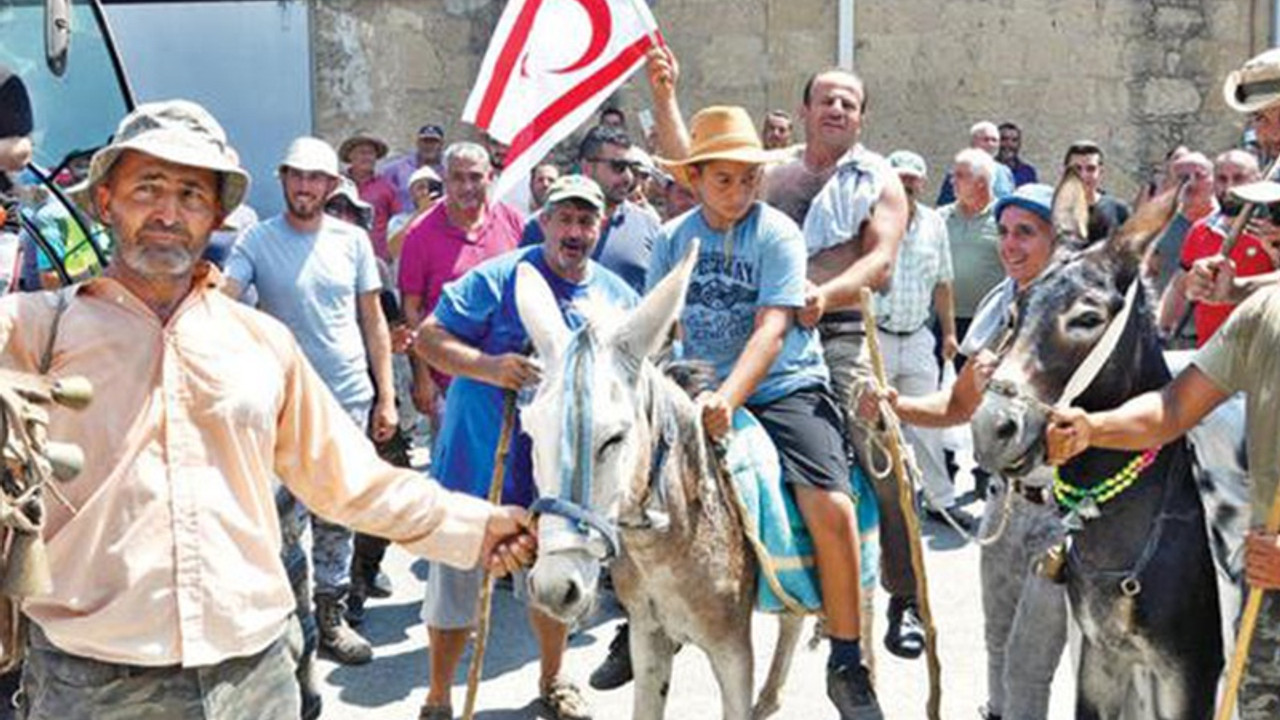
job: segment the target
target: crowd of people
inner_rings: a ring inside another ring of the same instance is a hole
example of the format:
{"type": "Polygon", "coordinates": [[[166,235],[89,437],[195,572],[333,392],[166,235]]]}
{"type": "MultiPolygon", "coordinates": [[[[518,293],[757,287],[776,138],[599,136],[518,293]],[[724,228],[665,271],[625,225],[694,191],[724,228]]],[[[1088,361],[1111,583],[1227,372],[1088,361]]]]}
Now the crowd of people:
{"type": "MultiPolygon", "coordinates": [[[[366,600],[393,592],[379,566],[389,537],[433,561],[422,608],[432,675],[420,719],[448,720],[453,678],[473,626],[483,564],[514,572],[533,551],[525,508],[536,498],[529,444],[517,426],[506,458],[496,457],[505,396],[537,383],[542,373],[514,304],[516,266],[531,265],[548,281],[570,327],[582,324],[582,300],[630,308],[696,244],[699,254],[680,321],[681,356],[710,363],[715,382],[697,398],[707,434],[725,436],[738,409],[750,409],[774,441],[816,551],[829,644],[827,693],[844,720],[882,718],[865,659],[871,604],[860,584],[856,501],[880,505],[880,586],[890,597],[884,647],[905,659],[922,655],[924,641],[905,521],[891,482],[876,482],[876,498],[854,497],[850,469],[882,466],[858,401],[869,380],[865,326],[875,322],[890,384],[889,401],[906,424],[927,514],[970,533],[980,524],[964,505],[988,497],[988,480],[963,443],[948,448],[942,428],[964,424],[974,412],[1015,299],[1049,266],[1057,245],[1050,181],[1070,174],[1084,187],[1090,243],[1110,236],[1130,215],[1129,205],[1104,189],[1106,150],[1091,140],[1069,144],[1058,168],[1037,170],[1021,158],[1022,129],[1013,122],[978,121],[939,178],[936,208],[926,204],[931,169],[910,147],[879,154],[862,144],[866,84],[850,70],[823,70],[808,79],[796,114],[771,109],[756,121],[741,107],[707,107],[683,121],[676,56],[661,47],[647,59],[652,108],[640,134],[620,107],[608,106],[578,140],[571,162],[542,161],[500,199],[491,193],[507,149],[492,139],[454,140],[436,123],[420,127],[412,152],[391,158],[387,141],[363,130],[337,144],[302,136],[282,151],[276,170],[285,210],[261,220],[244,202],[248,180],[217,121],[197,105],[178,101],[143,105],[123,120],[112,142],[66,179],[113,259],[104,271],[78,249],[87,241],[38,201],[28,211],[47,243],[22,245],[6,261],[15,291],[57,287],[50,250],[73,275],[91,277],[67,292],[14,294],[0,306],[6,365],[31,370],[47,345],[55,374],[84,373],[101,389],[86,413],[54,412],[51,433],[85,448],[87,473],[67,488],[70,508],[52,506],[44,526],[56,578],[54,594],[24,604],[31,631],[22,683],[29,718],[57,717],[68,708],[148,701],[158,717],[180,717],[205,701],[210,678],[236,688],[216,698],[223,718],[249,707],[258,718],[315,718],[322,712],[309,661],[318,650],[347,665],[370,662],[374,649],[359,632],[366,600]],[[109,688],[72,688],[54,682],[69,667],[115,681],[109,688]],[[484,503],[495,462],[506,466],[501,508],[484,503]],[[413,467],[412,448],[429,449],[428,482],[413,467]],[[863,287],[877,291],[874,317],[859,305],[863,287]],[[956,479],[968,476],[976,486],[962,495],[956,479]]],[[[1280,192],[1249,222],[1227,259],[1218,254],[1248,192],[1280,149],[1280,53],[1271,52],[1242,69],[1236,108],[1249,113],[1256,146],[1172,150],[1147,194],[1178,188],[1178,213],[1147,257],[1143,271],[1159,298],[1159,323],[1168,346],[1205,345],[1205,354],[1160,399],[1177,413],[1144,399],[1102,415],[1065,412],[1050,437],[1055,461],[1095,444],[1139,449],[1176,435],[1232,392],[1268,393],[1276,375],[1276,292],[1267,289],[1280,265],[1280,192]]],[[[983,598],[989,663],[987,718],[1043,718],[1064,637],[1030,649],[1016,627],[1028,604],[1066,619],[1062,600],[1022,592],[983,598]]],[[[569,628],[531,607],[530,622],[541,652],[538,695],[557,718],[590,717],[586,696],[561,670],[569,628]]],[[[1275,484],[1276,416],[1250,404],[1250,460],[1275,484]]],[[[1049,531],[1032,546],[984,548],[983,572],[1028,576],[1036,554],[1057,538],[1049,531]]],[[[626,625],[589,682],[605,691],[632,679],[626,625]]],[[[1280,586],[1274,536],[1250,537],[1250,583],[1280,586]]],[[[0,124],[0,167],[15,173],[25,162],[10,137],[30,134],[30,114],[0,124]]],[[[1028,516],[1048,527],[1051,509],[1027,494],[1028,516]]],[[[1256,696],[1280,693],[1262,674],[1246,687],[1256,696]]],[[[1264,611],[1280,624],[1280,602],[1264,611]]]]}

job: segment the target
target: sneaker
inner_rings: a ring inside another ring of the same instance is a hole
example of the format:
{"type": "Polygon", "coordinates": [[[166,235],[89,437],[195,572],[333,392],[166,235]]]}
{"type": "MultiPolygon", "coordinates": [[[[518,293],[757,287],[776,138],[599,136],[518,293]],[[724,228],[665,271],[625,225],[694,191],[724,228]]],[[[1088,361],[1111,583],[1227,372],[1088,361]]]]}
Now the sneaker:
{"type": "Polygon", "coordinates": [[[623,622],[618,628],[615,637],[610,643],[608,655],[604,660],[589,677],[589,683],[592,688],[603,691],[616,689],[632,681],[633,673],[629,648],[629,623],[623,622]]]}
{"type": "Polygon", "coordinates": [[[919,657],[924,650],[925,640],[923,625],[919,617],[915,598],[904,596],[891,596],[888,611],[888,626],[884,639],[884,643],[889,652],[904,659],[914,659],[919,657]]]}
{"type": "Polygon", "coordinates": [[[861,665],[827,669],[827,695],[839,712],[841,720],[883,720],[884,716],[878,704],[867,669],[861,665]]]}
{"type": "Polygon", "coordinates": [[[316,616],[319,629],[319,649],[341,664],[350,665],[366,664],[372,660],[373,653],[371,644],[345,623],[343,616],[343,603],[339,598],[315,597],[316,616]]]}

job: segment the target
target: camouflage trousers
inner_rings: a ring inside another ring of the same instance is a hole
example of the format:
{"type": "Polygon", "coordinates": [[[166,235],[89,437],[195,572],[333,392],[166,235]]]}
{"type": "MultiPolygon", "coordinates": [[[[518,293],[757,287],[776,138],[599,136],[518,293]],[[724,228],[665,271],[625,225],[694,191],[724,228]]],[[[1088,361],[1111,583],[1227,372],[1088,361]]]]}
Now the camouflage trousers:
{"type": "MultiPolygon", "coordinates": [[[[282,503],[277,499],[277,507],[292,513],[293,517],[280,516],[282,527],[290,525],[304,530],[309,524],[312,532],[311,561],[314,577],[314,596],[343,599],[349,590],[351,579],[350,570],[353,556],[354,534],[349,528],[329,522],[311,513],[301,502],[282,503]]],[[[344,407],[352,419],[362,431],[368,427],[371,406],[367,403],[344,407]]]]}
{"type": "Polygon", "coordinates": [[[301,651],[301,633],[298,623],[291,619],[284,634],[259,653],[203,667],[145,667],[103,662],[68,654],[52,646],[37,626],[32,625],[21,685],[18,716],[22,720],[295,720],[300,716],[299,693],[293,669],[301,651]]]}
{"type": "Polygon", "coordinates": [[[1242,682],[1239,691],[1238,711],[1240,720],[1274,720],[1280,716],[1280,591],[1272,591],[1264,594],[1242,682]]]}

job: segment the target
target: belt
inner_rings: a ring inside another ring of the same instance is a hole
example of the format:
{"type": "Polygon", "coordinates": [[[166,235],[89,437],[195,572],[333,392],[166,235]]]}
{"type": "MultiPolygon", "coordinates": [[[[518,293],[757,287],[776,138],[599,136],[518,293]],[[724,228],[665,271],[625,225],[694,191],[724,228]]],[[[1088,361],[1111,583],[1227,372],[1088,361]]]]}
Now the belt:
{"type": "Polygon", "coordinates": [[[857,310],[847,310],[828,313],[821,318],[818,327],[819,334],[824,339],[835,336],[852,334],[861,335],[865,334],[865,330],[862,313],[857,310]]]}
{"type": "Polygon", "coordinates": [[[1012,490],[1031,503],[1041,505],[1047,504],[1049,497],[1049,488],[1041,486],[1032,486],[1024,484],[1020,479],[1013,479],[1011,483],[1012,490]]]}
{"type": "Polygon", "coordinates": [[[878,330],[883,333],[898,337],[910,337],[926,327],[923,324],[909,331],[898,331],[883,327],[878,325],[878,330]]]}

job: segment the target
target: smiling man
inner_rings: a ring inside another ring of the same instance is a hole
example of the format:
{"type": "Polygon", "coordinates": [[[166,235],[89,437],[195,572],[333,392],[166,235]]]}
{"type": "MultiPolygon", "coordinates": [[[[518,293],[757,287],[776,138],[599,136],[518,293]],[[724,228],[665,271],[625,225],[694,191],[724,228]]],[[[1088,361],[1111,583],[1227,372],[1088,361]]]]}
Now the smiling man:
{"type": "MultiPolygon", "coordinates": [[[[339,183],[338,156],[328,144],[316,138],[300,137],[291,144],[277,169],[286,205],[285,212],[254,226],[238,241],[226,263],[227,292],[236,298],[251,285],[257,290],[259,308],[288,325],[311,362],[356,425],[368,431],[374,440],[386,441],[399,421],[394,401],[389,330],[379,300],[381,283],[368,235],[360,228],[324,214],[325,202],[339,183]]],[[[343,613],[351,584],[350,571],[354,537],[349,529],[312,514],[312,560],[315,572],[315,605],[320,634],[320,647],[344,664],[365,663],[372,658],[372,646],[344,622],[343,613]]]]}
{"type": "MultiPolygon", "coordinates": [[[[550,286],[570,327],[579,327],[584,320],[577,303],[594,302],[626,308],[635,305],[638,295],[619,277],[591,259],[599,237],[606,196],[595,182],[578,174],[559,178],[550,189],[543,219],[547,234],[545,242],[497,257],[480,265],[445,287],[435,308],[418,331],[417,350],[435,369],[455,377],[446,395],[443,423],[433,448],[432,471],[452,480],[451,488],[478,497],[486,496],[503,419],[504,395],[538,381],[540,373],[537,362],[523,354],[529,341],[515,306],[515,282],[518,265],[526,263],[538,270],[550,286]]],[[[480,571],[457,571],[442,565],[432,565],[421,614],[428,628],[431,676],[429,692],[419,716],[421,720],[451,720],[450,688],[472,627],[481,578],[480,571]]],[[[539,643],[541,659],[540,696],[558,719],[589,718],[588,706],[577,687],[560,674],[568,627],[531,608],[529,617],[539,643]]],[[[510,503],[526,506],[535,498],[530,441],[520,430],[517,418],[508,455],[503,497],[510,503]]]]}

